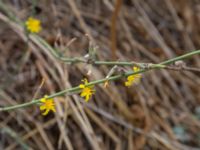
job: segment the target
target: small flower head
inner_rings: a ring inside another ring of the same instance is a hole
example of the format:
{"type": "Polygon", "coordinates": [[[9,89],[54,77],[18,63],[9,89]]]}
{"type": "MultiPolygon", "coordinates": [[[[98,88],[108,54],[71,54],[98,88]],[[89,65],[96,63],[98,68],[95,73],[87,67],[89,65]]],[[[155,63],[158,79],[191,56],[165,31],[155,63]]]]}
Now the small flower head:
{"type": "Polygon", "coordinates": [[[43,115],[47,115],[51,109],[53,112],[56,112],[54,101],[52,98],[48,98],[50,99],[46,98],[49,96],[45,95],[40,101],[42,103],[40,107],[40,109],[41,111],[46,110],[41,114],[43,115]]]}
{"type": "MultiPolygon", "coordinates": [[[[127,81],[125,82],[125,86],[129,87],[134,84],[136,84],[141,80],[142,76],[141,74],[133,74],[135,75],[131,75],[127,77],[127,81]]],[[[133,71],[135,72],[140,71],[140,68],[137,67],[133,67],[133,71]]]]}
{"type": "Polygon", "coordinates": [[[41,29],[41,24],[40,20],[30,17],[29,17],[27,21],[25,23],[27,30],[32,33],[39,33],[40,32],[42,28],[41,29]]]}
{"type": "Polygon", "coordinates": [[[81,97],[85,97],[85,101],[87,102],[94,93],[95,91],[93,88],[93,86],[87,86],[85,85],[89,83],[88,82],[87,79],[85,79],[81,80],[85,83],[84,84],[80,84],[79,86],[82,90],[80,95],[81,97]]]}

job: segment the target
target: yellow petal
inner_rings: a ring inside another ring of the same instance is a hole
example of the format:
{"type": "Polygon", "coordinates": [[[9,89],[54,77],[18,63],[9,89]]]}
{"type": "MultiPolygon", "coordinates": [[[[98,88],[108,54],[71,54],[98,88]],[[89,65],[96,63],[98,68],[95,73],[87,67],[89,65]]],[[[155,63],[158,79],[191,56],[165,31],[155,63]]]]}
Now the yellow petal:
{"type": "Polygon", "coordinates": [[[135,72],[140,70],[141,69],[135,66],[133,68],[134,73],[135,72]]]}
{"type": "Polygon", "coordinates": [[[88,81],[85,77],[82,81],[85,83],[83,84],[88,84],[88,81]]]}
{"type": "Polygon", "coordinates": [[[46,98],[42,98],[41,100],[40,98],[40,102],[45,103],[46,102],[46,98]]]}
{"type": "Polygon", "coordinates": [[[49,109],[45,109],[47,110],[43,113],[41,114],[45,116],[46,115],[49,113],[49,109]]]}
{"type": "Polygon", "coordinates": [[[89,99],[90,97],[90,95],[86,95],[85,99],[86,103],[89,99]]]}
{"type": "Polygon", "coordinates": [[[40,110],[42,110],[46,109],[46,106],[45,105],[41,105],[40,108],[40,110]]]}
{"type": "Polygon", "coordinates": [[[81,84],[80,83],[79,88],[85,88],[85,85],[81,84]]]}
{"type": "Polygon", "coordinates": [[[127,81],[126,83],[125,81],[125,86],[129,87],[130,85],[131,87],[131,83],[127,81]]]}
{"type": "Polygon", "coordinates": [[[127,77],[127,80],[131,80],[129,81],[134,80],[135,76],[134,78],[134,75],[131,75],[127,77]]]}
{"type": "Polygon", "coordinates": [[[50,109],[54,112],[56,112],[56,111],[55,107],[53,107],[50,109]]]}

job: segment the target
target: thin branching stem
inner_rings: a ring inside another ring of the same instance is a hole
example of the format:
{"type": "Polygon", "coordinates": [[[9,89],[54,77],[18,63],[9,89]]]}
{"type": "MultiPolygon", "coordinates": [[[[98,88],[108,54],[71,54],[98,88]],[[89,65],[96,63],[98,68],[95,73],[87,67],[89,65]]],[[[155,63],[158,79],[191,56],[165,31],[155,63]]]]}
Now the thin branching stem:
{"type": "MultiPolygon", "coordinates": [[[[200,50],[196,50],[186,54],[176,57],[160,63],[158,64],[149,64],[148,68],[142,69],[136,72],[131,71],[126,73],[113,76],[109,77],[110,78],[105,78],[98,80],[90,82],[87,84],[85,85],[88,86],[94,85],[98,84],[103,83],[107,81],[113,81],[127,76],[141,73],[154,69],[163,69],[168,66],[165,66],[173,63],[175,63],[174,62],[188,58],[194,55],[200,54],[200,50]]],[[[40,102],[40,99],[36,99],[29,102],[12,106],[8,106],[1,108],[0,107],[0,111],[7,111],[16,109],[21,108],[27,107],[38,103],[40,102]]],[[[79,86],[75,87],[69,89],[66,89],[62,91],[55,93],[47,97],[49,98],[53,98],[59,96],[60,96],[74,92],[79,92],[80,90],[79,86]]],[[[106,63],[103,64],[106,65],[106,63]]]]}
{"type": "MultiPolygon", "coordinates": [[[[200,54],[200,50],[196,50],[180,56],[167,60],[157,64],[145,63],[140,63],[132,61],[131,62],[121,61],[102,61],[96,60],[90,61],[84,58],[79,57],[71,58],[67,58],[62,56],[53,48],[43,39],[40,36],[33,34],[28,37],[36,44],[38,43],[45,47],[45,49],[49,50],[53,56],[62,61],[68,63],[89,63],[95,65],[105,65],[116,66],[114,65],[123,66],[137,66],[141,68],[140,70],[135,72],[131,71],[130,72],[122,73],[118,75],[111,76],[98,80],[90,82],[84,86],[89,86],[104,83],[108,81],[113,81],[127,76],[141,73],[154,69],[169,69],[167,65],[175,63],[177,61],[186,59],[194,55],[200,54]]],[[[32,101],[12,106],[8,106],[0,108],[0,111],[6,111],[27,107],[33,105],[34,105],[40,102],[40,99],[34,99],[32,101]]],[[[2,0],[0,0],[0,10],[1,10],[6,13],[11,22],[18,24],[23,27],[23,22],[19,21],[8,9],[3,3],[2,0]]],[[[48,96],[48,98],[53,98],[59,96],[63,96],[63,95],[75,93],[80,92],[81,89],[78,86],[63,90],[48,96]]]]}

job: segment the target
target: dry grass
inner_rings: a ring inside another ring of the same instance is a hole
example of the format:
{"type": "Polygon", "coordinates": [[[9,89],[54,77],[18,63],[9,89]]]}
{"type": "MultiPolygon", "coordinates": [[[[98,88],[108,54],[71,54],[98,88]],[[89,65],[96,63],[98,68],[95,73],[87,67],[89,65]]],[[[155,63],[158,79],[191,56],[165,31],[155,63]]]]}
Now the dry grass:
{"type": "MultiPolygon", "coordinates": [[[[78,95],[74,95],[56,98],[57,113],[43,117],[36,106],[8,112],[0,113],[0,149],[10,150],[21,149],[49,150],[60,149],[73,149],[77,150],[92,149],[164,149],[177,150],[198,149],[200,145],[200,81],[199,74],[190,72],[180,72],[161,70],[144,73],[142,82],[138,85],[128,88],[124,87],[124,80],[119,80],[111,83],[107,90],[101,85],[96,86],[96,94],[88,103],[84,103],[78,95]]],[[[180,1],[172,0],[141,0],[123,1],[115,25],[111,25],[112,17],[115,7],[115,1],[103,0],[80,0],[46,1],[42,0],[37,5],[37,18],[42,19],[43,31],[39,34],[51,45],[61,50],[67,56],[81,56],[87,53],[89,41],[85,34],[89,35],[90,40],[99,46],[98,55],[99,60],[112,60],[112,56],[116,54],[117,58],[121,60],[131,60],[143,62],[157,62],[200,48],[200,2],[196,0],[184,0],[180,1]],[[110,38],[113,26],[116,26],[116,37],[110,38]],[[113,44],[111,39],[116,39],[116,50],[109,46],[113,44]],[[78,38],[66,49],[67,44],[74,38],[78,38]]],[[[91,80],[96,80],[105,77],[111,68],[106,66],[100,67],[80,64],[68,65],[61,62],[52,56],[50,52],[43,49],[38,45],[25,42],[18,29],[0,20],[0,107],[30,101],[40,86],[42,79],[46,81],[37,94],[36,99],[47,93],[53,93],[79,84],[83,77],[87,77],[91,80]],[[93,72],[91,76],[86,75],[89,69],[93,72]]],[[[6,4],[22,21],[31,15],[31,1],[15,0],[6,0],[6,4]]],[[[200,67],[200,60],[198,56],[185,62],[190,65],[200,67]]]]}

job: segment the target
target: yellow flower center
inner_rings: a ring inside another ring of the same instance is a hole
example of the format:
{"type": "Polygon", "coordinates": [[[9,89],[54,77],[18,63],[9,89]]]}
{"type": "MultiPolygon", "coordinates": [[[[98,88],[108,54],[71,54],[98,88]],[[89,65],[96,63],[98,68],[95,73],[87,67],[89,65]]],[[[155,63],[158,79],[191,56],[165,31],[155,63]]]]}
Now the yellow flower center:
{"type": "Polygon", "coordinates": [[[52,101],[48,100],[47,100],[44,105],[47,107],[45,108],[50,108],[55,105],[54,104],[52,101]]]}

